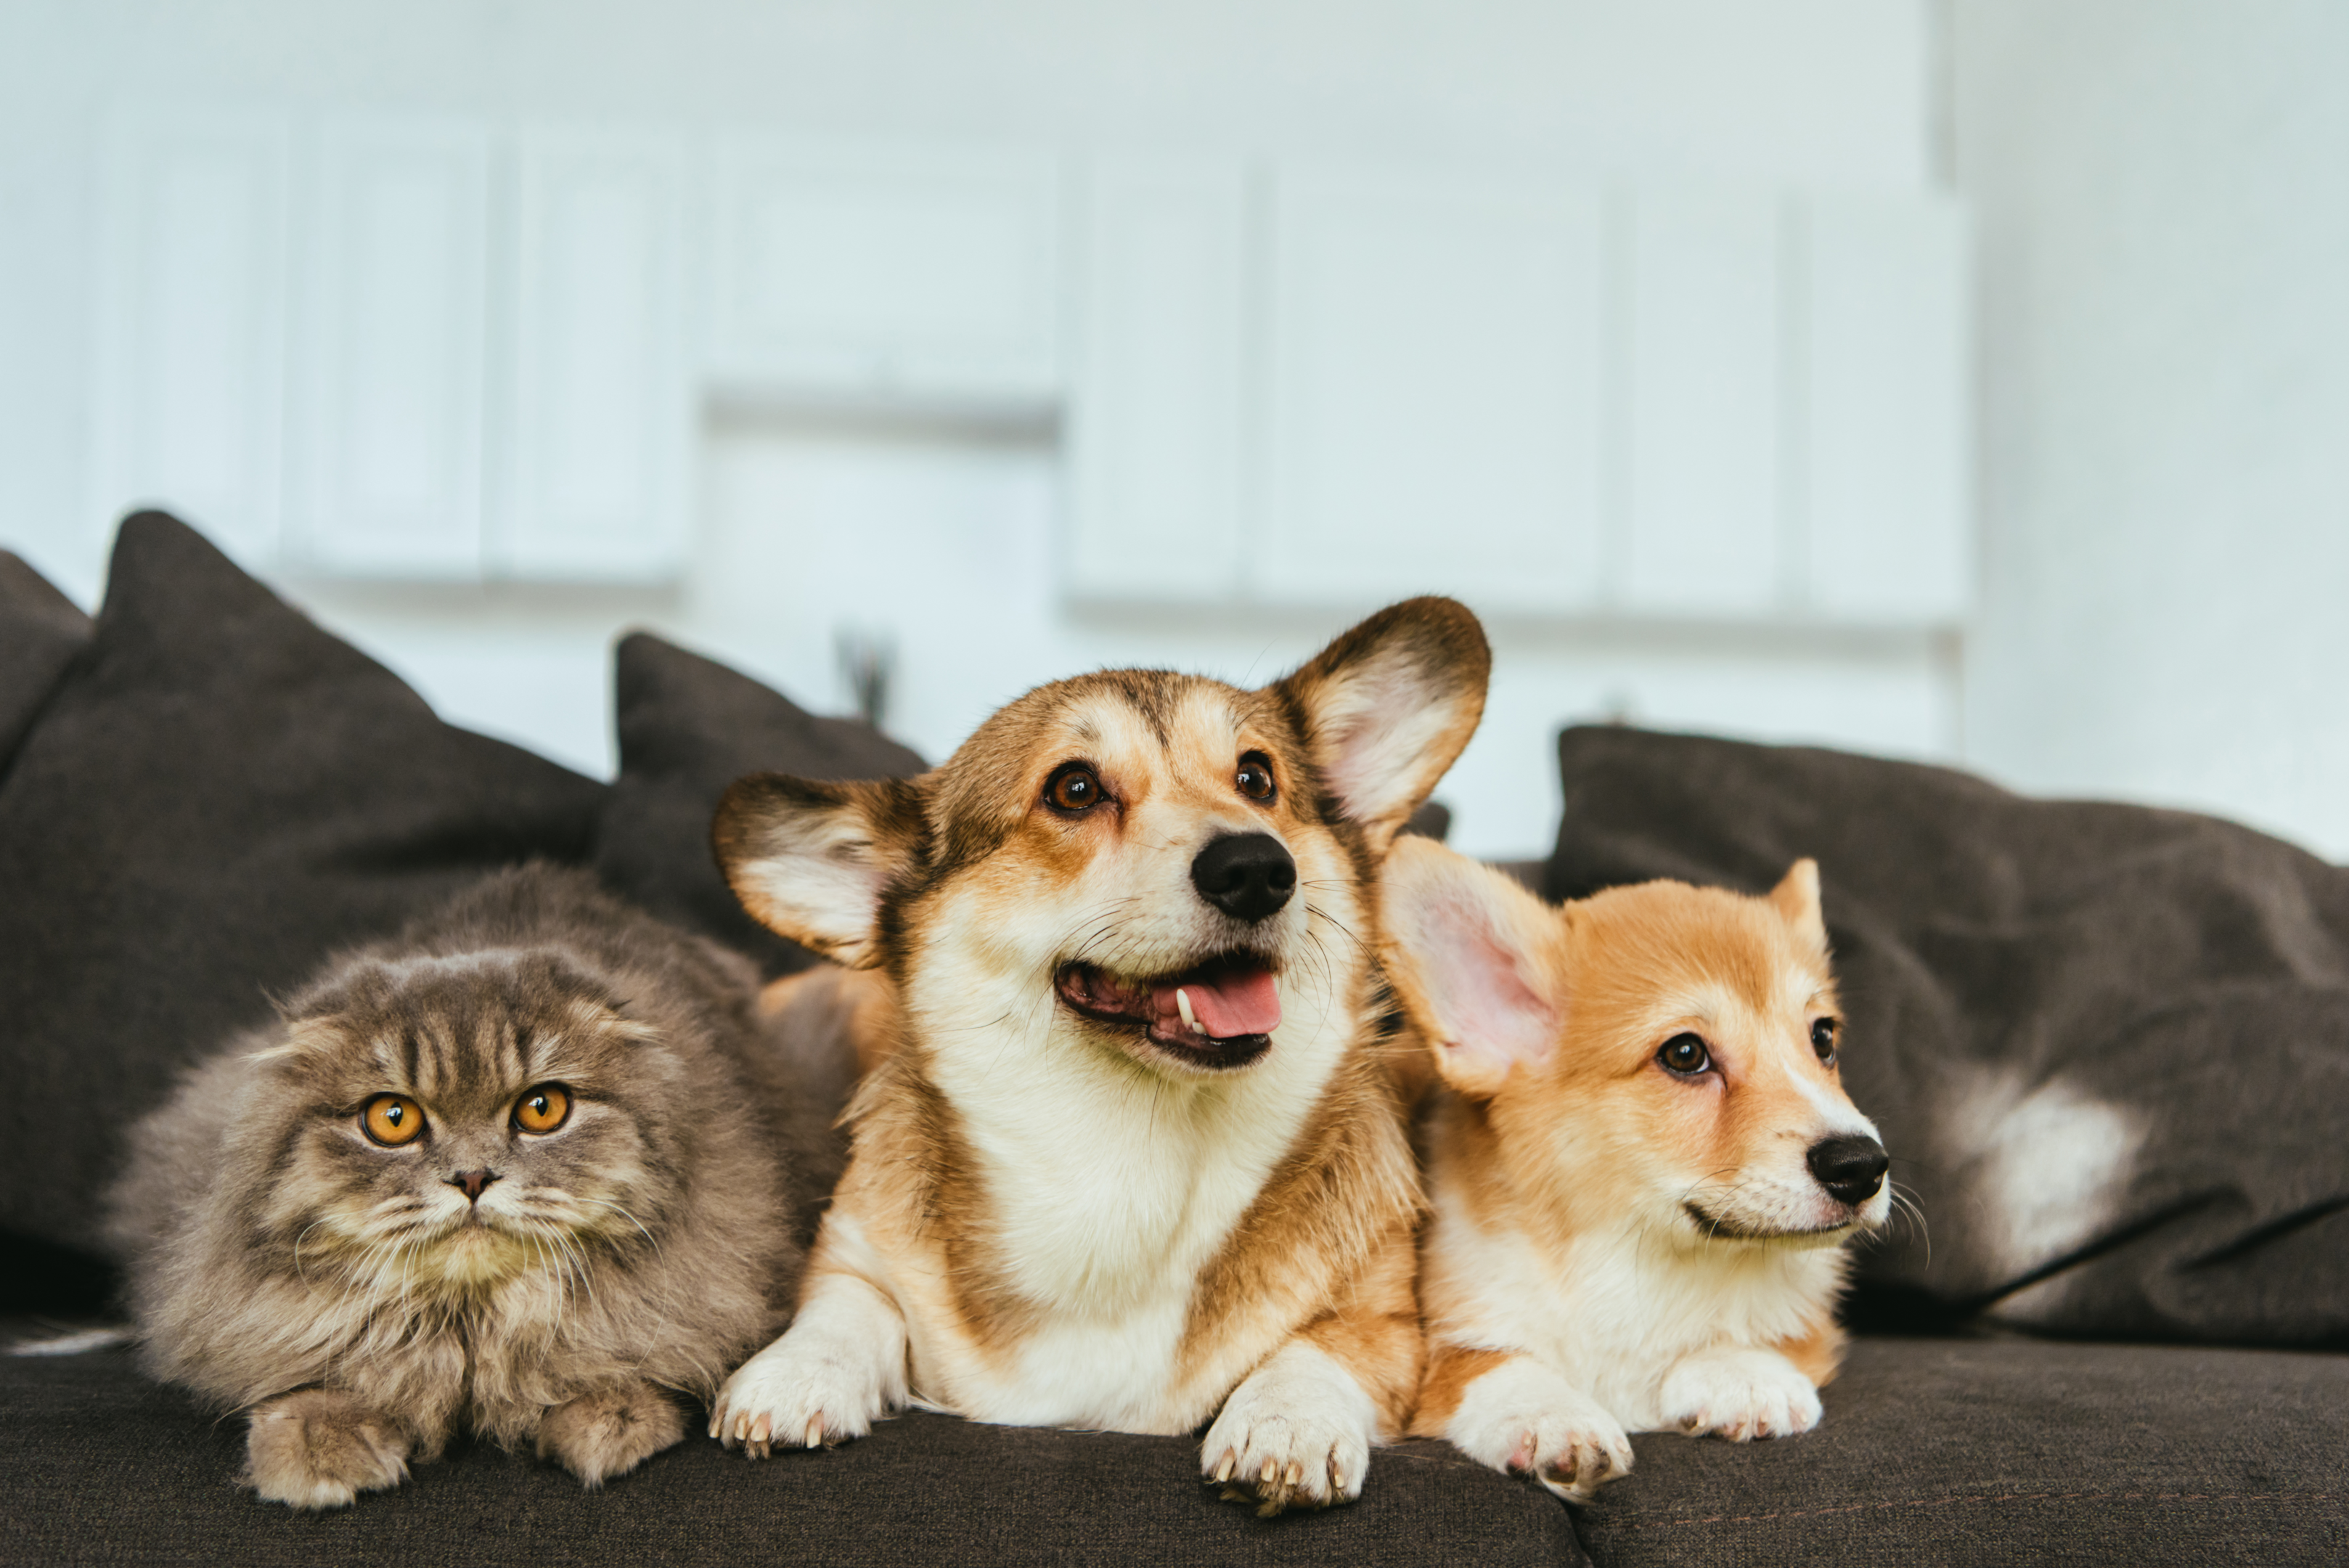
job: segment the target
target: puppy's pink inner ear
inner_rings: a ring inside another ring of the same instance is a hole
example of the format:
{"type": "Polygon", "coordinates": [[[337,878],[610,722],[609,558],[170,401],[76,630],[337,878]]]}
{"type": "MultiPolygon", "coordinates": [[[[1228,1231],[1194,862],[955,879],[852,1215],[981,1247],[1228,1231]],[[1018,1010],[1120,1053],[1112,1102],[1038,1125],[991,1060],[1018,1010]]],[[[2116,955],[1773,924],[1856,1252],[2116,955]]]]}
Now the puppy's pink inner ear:
{"type": "Polygon", "coordinates": [[[1446,1037],[1439,1043],[1446,1058],[1468,1076],[1496,1086],[1514,1066],[1545,1062],[1556,1048],[1559,1022],[1557,1012],[1527,980],[1521,957],[1492,924],[1487,911],[1475,904],[1453,903],[1427,923],[1422,961],[1446,1037]]]}

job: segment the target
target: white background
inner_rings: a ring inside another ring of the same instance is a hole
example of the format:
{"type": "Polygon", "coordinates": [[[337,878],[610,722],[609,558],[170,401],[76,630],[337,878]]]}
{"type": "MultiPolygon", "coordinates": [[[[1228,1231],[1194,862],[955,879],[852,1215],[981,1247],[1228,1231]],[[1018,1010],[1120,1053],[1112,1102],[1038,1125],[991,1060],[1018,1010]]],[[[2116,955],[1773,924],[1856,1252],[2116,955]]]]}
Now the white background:
{"type": "MultiPolygon", "coordinates": [[[[1738,617],[1491,613],[1498,661],[1485,730],[1445,786],[1463,847],[1494,856],[1538,853],[1556,826],[1550,737],[1560,722],[1606,717],[1957,760],[2023,787],[2171,801],[2241,815],[2336,854],[2349,849],[2349,620],[2336,608],[2349,552],[2349,187],[2338,176],[2349,133],[2349,16],[2333,8],[2147,0],[1652,0],[1640,4],[921,4],[907,0],[352,4],[351,0],[9,0],[0,65],[0,537],[88,603],[102,587],[105,521],[90,486],[104,416],[101,149],[109,118],[150,101],[268,106],[294,116],[435,115],[470,121],[1075,149],[1085,155],[1550,164],[1606,180],[1914,197],[1951,189],[1972,208],[1979,250],[1975,603],[1961,623],[1854,627],[1738,617]]],[[[619,627],[646,624],[743,666],[820,709],[843,706],[833,646],[843,628],[886,635],[899,650],[890,727],[934,758],[1026,684],[1103,662],[1169,662],[1251,681],[1278,674],[1350,614],[1230,601],[1110,607],[1063,593],[1070,492],[1057,421],[820,410],[711,396],[680,438],[691,498],[681,570],[660,583],[594,587],[281,574],[282,589],[415,681],[450,719],[519,738],[593,772],[609,769],[607,642],[619,627]]]]}

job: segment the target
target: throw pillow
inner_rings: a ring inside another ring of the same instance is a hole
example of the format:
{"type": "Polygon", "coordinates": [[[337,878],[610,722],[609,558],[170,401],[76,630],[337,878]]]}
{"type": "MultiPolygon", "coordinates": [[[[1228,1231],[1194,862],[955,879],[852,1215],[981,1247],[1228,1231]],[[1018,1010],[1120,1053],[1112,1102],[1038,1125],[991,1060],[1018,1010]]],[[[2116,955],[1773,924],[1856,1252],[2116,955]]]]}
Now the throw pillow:
{"type": "Polygon", "coordinates": [[[727,785],[745,774],[769,770],[826,781],[908,776],[925,770],[921,757],[860,721],[814,716],[778,692],[727,667],[642,632],[624,638],[616,652],[616,701],[621,765],[598,834],[596,867],[608,886],[657,916],[719,940],[754,957],[771,979],[815,962],[809,951],[766,930],[743,911],[716,867],[709,838],[711,817],[727,785]]]}
{"type": "Polygon", "coordinates": [[[296,986],[330,950],[388,931],[490,868],[533,857],[585,862],[606,786],[510,745],[446,725],[393,674],[304,618],[171,516],[147,512],[122,524],[95,634],[39,713],[0,786],[0,1230],[88,1251],[124,1130],[168,1092],[179,1067],[235,1030],[266,1020],[272,994],[296,986]]]}

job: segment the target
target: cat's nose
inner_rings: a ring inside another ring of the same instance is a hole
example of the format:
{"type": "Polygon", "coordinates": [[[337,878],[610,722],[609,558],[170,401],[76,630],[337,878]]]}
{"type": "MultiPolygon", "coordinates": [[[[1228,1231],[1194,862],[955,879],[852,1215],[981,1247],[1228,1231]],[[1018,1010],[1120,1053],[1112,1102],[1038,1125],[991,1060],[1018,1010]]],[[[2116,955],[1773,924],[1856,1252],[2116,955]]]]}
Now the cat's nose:
{"type": "Polygon", "coordinates": [[[448,1184],[461,1188],[470,1200],[477,1201],[487,1186],[500,1179],[499,1173],[483,1168],[455,1174],[447,1179],[448,1184]]]}

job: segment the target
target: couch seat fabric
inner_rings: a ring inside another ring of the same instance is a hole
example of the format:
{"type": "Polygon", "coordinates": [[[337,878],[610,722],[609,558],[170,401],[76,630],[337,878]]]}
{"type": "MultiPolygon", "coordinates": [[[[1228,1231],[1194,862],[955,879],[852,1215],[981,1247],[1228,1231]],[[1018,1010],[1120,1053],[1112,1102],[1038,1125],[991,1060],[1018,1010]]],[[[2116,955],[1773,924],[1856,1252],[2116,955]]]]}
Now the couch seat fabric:
{"type": "Polygon", "coordinates": [[[2306,1563],[2349,1562],[2349,1356],[2300,1352],[2066,1343],[2012,1338],[1886,1338],[1857,1340],[1841,1376],[1824,1391],[1825,1420],[1805,1437],[1741,1445],[1662,1434],[1636,1436],[1634,1474],[1608,1487],[1577,1517],[1582,1541],[1598,1564],[1771,1564],[2306,1563]]]}

